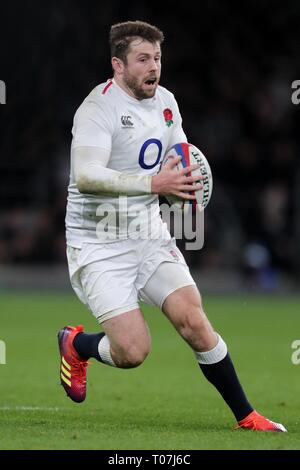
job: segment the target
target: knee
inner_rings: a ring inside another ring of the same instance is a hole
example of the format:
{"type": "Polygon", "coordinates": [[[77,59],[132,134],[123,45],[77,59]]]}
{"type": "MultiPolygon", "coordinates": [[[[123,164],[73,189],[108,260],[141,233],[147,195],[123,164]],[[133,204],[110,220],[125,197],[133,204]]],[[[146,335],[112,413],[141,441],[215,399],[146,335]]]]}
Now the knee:
{"type": "Polygon", "coordinates": [[[187,315],[183,315],[180,327],[180,332],[184,338],[188,340],[192,336],[196,334],[201,336],[207,327],[208,321],[204,313],[199,308],[194,311],[190,311],[187,315]]]}
{"type": "Polygon", "coordinates": [[[150,351],[150,350],[146,348],[142,348],[133,346],[134,347],[130,347],[126,353],[125,358],[126,367],[133,368],[137,367],[142,364],[148,355],[150,351]]]}
{"type": "Polygon", "coordinates": [[[119,367],[126,368],[133,368],[137,367],[142,364],[148,355],[150,351],[150,342],[145,344],[140,344],[133,342],[129,343],[131,344],[124,345],[118,350],[116,358],[116,362],[119,367]]]}
{"type": "Polygon", "coordinates": [[[190,308],[189,312],[182,315],[178,329],[180,334],[187,342],[193,349],[198,350],[209,349],[214,345],[215,339],[215,335],[212,327],[204,312],[200,306],[194,308],[190,308]]]}
{"type": "Polygon", "coordinates": [[[193,298],[193,302],[189,301],[190,302],[184,302],[178,305],[176,318],[177,328],[180,333],[198,330],[201,329],[204,324],[206,319],[207,319],[202,307],[201,298],[193,298]]]}

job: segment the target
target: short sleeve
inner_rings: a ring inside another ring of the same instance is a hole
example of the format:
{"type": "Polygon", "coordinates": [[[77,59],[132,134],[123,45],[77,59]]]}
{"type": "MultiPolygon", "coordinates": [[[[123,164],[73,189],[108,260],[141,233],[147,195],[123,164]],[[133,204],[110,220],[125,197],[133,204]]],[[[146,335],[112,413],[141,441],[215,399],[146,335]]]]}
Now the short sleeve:
{"type": "Polygon", "coordinates": [[[94,102],[84,102],[77,111],[74,117],[72,132],[73,135],[72,148],[84,146],[104,148],[110,152],[112,145],[112,137],[114,125],[111,116],[106,107],[94,102]]]}

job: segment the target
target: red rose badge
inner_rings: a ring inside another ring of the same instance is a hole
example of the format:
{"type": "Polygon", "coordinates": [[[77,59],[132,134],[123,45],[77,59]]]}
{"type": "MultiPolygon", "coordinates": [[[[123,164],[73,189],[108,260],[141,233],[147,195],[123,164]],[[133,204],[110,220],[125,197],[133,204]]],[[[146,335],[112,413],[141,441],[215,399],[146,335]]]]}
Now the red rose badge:
{"type": "Polygon", "coordinates": [[[173,119],[172,121],[173,116],[172,111],[168,108],[166,108],[163,112],[165,121],[167,126],[170,127],[173,123],[173,119]]]}

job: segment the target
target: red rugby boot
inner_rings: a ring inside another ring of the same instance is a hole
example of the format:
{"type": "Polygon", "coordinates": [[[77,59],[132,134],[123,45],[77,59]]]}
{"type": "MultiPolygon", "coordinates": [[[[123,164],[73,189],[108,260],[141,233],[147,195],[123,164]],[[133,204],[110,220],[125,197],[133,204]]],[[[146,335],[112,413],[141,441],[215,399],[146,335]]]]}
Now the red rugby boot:
{"type": "Polygon", "coordinates": [[[247,417],[240,421],[236,424],[235,429],[243,428],[244,429],[259,431],[280,432],[287,432],[286,428],[282,424],[273,422],[258,413],[254,409],[247,417]]]}
{"type": "Polygon", "coordinates": [[[60,372],[61,385],[63,386],[68,396],[75,402],[79,403],[84,401],[86,396],[86,378],[88,362],[79,356],[73,345],[73,340],[77,334],[83,331],[83,326],[81,325],[76,327],[66,326],[59,331],[58,336],[58,341],[61,359],[60,372]]]}

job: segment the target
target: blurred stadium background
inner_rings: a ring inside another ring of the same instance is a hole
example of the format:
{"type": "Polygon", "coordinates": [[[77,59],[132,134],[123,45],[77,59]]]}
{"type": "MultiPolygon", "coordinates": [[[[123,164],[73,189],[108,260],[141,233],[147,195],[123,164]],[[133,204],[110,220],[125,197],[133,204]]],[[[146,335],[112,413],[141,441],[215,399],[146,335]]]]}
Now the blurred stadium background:
{"type": "Polygon", "coordinates": [[[222,449],[299,449],[299,370],[291,360],[291,345],[300,332],[299,301],[300,256],[300,106],[291,104],[292,82],[300,78],[299,48],[300,40],[300,3],[295,0],[285,2],[248,0],[240,3],[205,0],[196,5],[180,2],[101,1],[17,2],[13,0],[1,6],[0,49],[0,77],[7,85],[7,103],[0,107],[0,337],[7,345],[7,365],[0,365],[2,388],[0,414],[5,433],[0,445],[3,449],[87,448],[104,449],[222,449]],[[141,368],[125,372],[105,367],[90,367],[88,398],[80,408],[68,401],[59,386],[56,332],[64,324],[83,321],[88,332],[96,329],[95,321],[71,291],[66,266],[64,224],[72,121],[75,110],[94,86],[111,76],[108,36],[110,24],[128,19],[141,19],[154,23],[164,31],[162,84],[173,91],[178,101],[189,140],[201,149],[210,161],[214,177],[213,196],[205,215],[205,244],[203,250],[184,253],[202,292],[210,318],[228,342],[243,384],[258,410],[287,426],[289,434],[278,436],[230,433],[234,418],[218,396],[201,376],[189,350],[162,315],[154,315],[155,309],[145,308],[145,315],[153,335],[153,351],[141,368]],[[282,298],[250,294],[278,294],[286,294],[282,298]]]}
{"type": "Polygon", "coordinates": [[[0,109],[1,138],[0,143],[1,160],[0,211],[0,284],[2,288],[48,286],[68,288],[65,252],[64,225],[66,194],[69,171],[69,151],[72,121],[75,110],[93,87],[111,76],[108,37],[109,28],[112,23],[128,19],[143,19],[156,24],[164,31],[166,39],[163,49],[163,70],[161,83],[173,91],[178,100],[189,140],[206,154],[211,164],[215,182],[212,200],[205,215],[205,250],[184,253],[205,290],[228,292],[245,290],[269,292],[283,291],[296,292],[300,273],[300,193],[299,124],[300,108],[291,103],[291,82],[300,78],[299,61],[299,30],[300,6],[297,1],[286,2],[246,1],[239,5],[212,0],[193,6],[189,3],[177,5],[167,0],[158,6],[153,2],[122,1],[102,2],[92,0],[87,4],[66,0],[41,4],[33,0],[29,4],[10,2],[1,8],[1,77],[7,85],[7,104],[0,109]]]}

